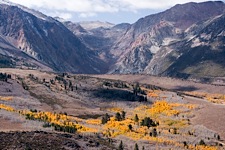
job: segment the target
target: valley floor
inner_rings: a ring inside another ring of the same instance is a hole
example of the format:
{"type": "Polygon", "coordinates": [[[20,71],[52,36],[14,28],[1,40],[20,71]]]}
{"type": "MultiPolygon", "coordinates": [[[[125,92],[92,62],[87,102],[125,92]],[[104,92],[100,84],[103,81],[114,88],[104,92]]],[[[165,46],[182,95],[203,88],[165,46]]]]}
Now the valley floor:
{"type": "MultiPolygon", "coordinates": [[[[225,86],[219,86],[199,83],[177,79],[164,77],[157,77],[145,75],[94,75],[94,77],[110,79],[126,81],[127,82],[137,82],[145,84],[150,84],[158,86],[166,89],[183,92],[202,92],[214,94],[225,94],[225,86]]],[[[222,141],[224,141],[225,139],[225,126],[223,125],[225,121],[225,103],[221,104],[218,104],[212,103],[202,99],[188,96],[184,96],[184,100],[192,104],[196,104],[201,106],[201,109],[200,109],[195,112],[194,111],[195,117],[191,119],[191,122],[196,125],[202,125],[210,129],[219,133],[221,137],[222,141]]]]}
{"type": "Polygon", "coordinates": [[[195,113],[195,117],[192,119],[191,120],[192,123],[196,125],[202,125],[210,129],[219,133],[222,141],[225,142],[225,128],[223,124],[224,124],[225,120],[225,105],[213,104],[210,102],[205,101],[201,99],[196,98],[186,97],[186,100],[191,103],[201,105],[201,109],[197,110],[195,113]]]}
{"type": "MultiPolygon", "coordinates": [[[[135,143],[139,145],[140,150],[143,146],[146,150],[151,149],[221,149],[225,138],[225,128],[223,124],[225,121],[225,97],[225,86],[218,86],[162,77],[156,77],[141,75],[86,75],[58,74],[33,70],[7,69],[0,69],[0,72],[9,74],[10,78],[0,81],[0,131],[0,140],[14,137],[16,142],[10,144],[6,142],[4,146],[0,148],[11,149],[23,149],[30,146],[37,148],[37,143],[44,142],[40,139],[46,136],[50,146],[57,137],[62,147],[66,149],[72,149],[76,147],[79,149],[117,149],[122,140],[124,149],[134,149],[135,143]],[[34,133],[35,137],[36,143],[30,141],[24,145],[24,141],[34,133]],[[70,136],[74,136],[75,140],[71,139],[70,136]],[[17,139],[18,135],[22,138],[17,139]],[[65,139],[67,143],[63,142],[65,139]]],[[[43,149],[40,145],[39,149],[43,149]]]]}

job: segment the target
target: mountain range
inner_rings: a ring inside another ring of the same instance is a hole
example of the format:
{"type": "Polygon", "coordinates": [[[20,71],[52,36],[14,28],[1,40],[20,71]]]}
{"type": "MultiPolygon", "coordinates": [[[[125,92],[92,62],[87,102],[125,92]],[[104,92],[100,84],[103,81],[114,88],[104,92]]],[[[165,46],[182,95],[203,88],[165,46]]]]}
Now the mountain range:
{"type": "Polygon", "coordinates": [[[221,77],[225,76],[225,5],[222,1],[212,1],[197,3],[192,2],[175,6],[163,12],[147,16],[132,24],[124,23],[116,25],[106,22],[87,22],[77,23],[47,16],[37,11],[4,0],[0,0],[0,67],[22,67],[46,70],[53,70],[59,72],[65,72],[95,74],[113,73],[116,74],[146,74],[162,76],[167,76],[187,78],[192,77],[221,77]]]}

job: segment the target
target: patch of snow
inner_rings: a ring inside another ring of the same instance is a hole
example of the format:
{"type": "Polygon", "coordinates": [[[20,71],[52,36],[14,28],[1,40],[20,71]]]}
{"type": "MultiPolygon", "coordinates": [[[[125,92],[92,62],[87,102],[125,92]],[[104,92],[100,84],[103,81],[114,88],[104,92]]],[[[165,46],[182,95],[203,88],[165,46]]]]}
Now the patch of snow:
{"type": "Polygon", "coordinates": [[[219,36],[225,36],[225,31],[223,30],[220,34],[216,35],[219,36]]]}
{"type": "Polygon", "coordinates": [[[200,41],[200,39],[199,38],[195,38],[192,42],[191,48],[194,48],[195,47],[209,45],[207,43],[200,41]]]}
{"type": "Polygon", "coordinates": [[[187,36],[186,36],[185,40],[186,38],[188,42],[195,38],[197,36],[195,35],[189,35],[187,36]]]}
{"type": "Polygon", "coordinates": [[[176,28],[175,31],[176,34],[180,34],[183,33],[183,30],[178,28],[176,28]]]}
{"type": "Polygon", "coordinates": [[[89,30],[90,30],[102,27],[108,29],[106,28],[111,28],[116,25],[113,24],[108,22],[93,21],[85,21],[83,22],[78,22],[78,24],[82,26],[84,29],[89,30]]]}
{"type": "Polygon", "coordinates": [[[210,40],[211,36],[211,34],[206,35],[208,34],[204,33],[202,33],[200,36],[201,38],[206,40],[210,40]]]}
{"type": "Polygon", "coordinates": [[[31,20],[29,17],[26,17],[26,18],[31,26],[40,38],[42,37],[40,33],[39,33],[37,29],[33,24],[32,18],[31,20]]]}
{"type": "Polygon", "coordinates": [[[160,56],[163,57],[161,58],[165,57],[173,51],[175,51],[173,49],[169,48],[167,48],[166,52],[162,53],[164,54],[160,56]]]}
{"type": "Polygon", "coordinates": [[[222,14],[223,15],[219,15],[211,19],[210,19],[205,22],[205,26],[209,25],[210,24],[214,21],[224,15],[222,14]]]}
{"type": "Polygon", "coordinates": [[[168,45],[172,42],[176,40],[177,39],[171,38],[165,38],[163,41],[162,45],[168,45]]]}
{"type": "Polygon", "coordinates": [[[151,46],[149,50],[151,51],[151,53],[155,54],[159,51],[160,47],[158,46],[151,46]]]}
{"type": "Polygon", "coordinates": [[[7,0],[0,0],[0,4],[3,4],[11,6],[15,6],[23,10],[24,11],[28,12],[28,13],[32,14],[38,18],[44,20],[51,22],[55,22],[56,21],[52,18],[45,15],[38,11],[31,9],[28,8],[24,6],[19,4],[13,3],[7,0]]]}
{"type": "Polygon", "coordinates": [[[54,19],[58,20],[59,22],[63,22],[61,23],[68,21],[64,19],[59,17],[54,17],[54,19]]]}
{"type": "Polygon", "coordinates": [[[48,31],[44,28],[43,30],[45,34],[46,38],[48,35],[48,31]]]}
{"type": "Polygon", "coordinates": [[[2,4],[14,6],[15,5],[11,2],[7,0],[0,0],[0,4],[2,4]]]}
{"type": "Polygon", "coordinates": [[[200,38],[196,38],[191,42],[193,42],[191,46],[191,48],[193,48],[201,45],[201,43],[199,39],[200,38]]]}

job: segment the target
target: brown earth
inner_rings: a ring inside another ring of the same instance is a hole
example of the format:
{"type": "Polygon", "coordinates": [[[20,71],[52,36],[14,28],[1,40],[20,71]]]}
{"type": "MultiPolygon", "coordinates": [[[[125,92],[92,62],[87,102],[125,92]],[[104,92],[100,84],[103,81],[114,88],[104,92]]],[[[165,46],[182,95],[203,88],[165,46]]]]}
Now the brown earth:
{"type": "Polygon", "coordinates": [[[225,125],[224,127],[225,119],[225,105],[213,104],[212,103],[201,99],[190,97],[184,97],[186,98],[184,99],[193,104],[197,104],[201,106],[201,109],[197,110],[195,113],[195,117],[191,119],[191,123],[195,125],[203,125],[209,129],[210,129],[217,132],[220,136],[221,139],[224,143],[225,137],[225,125]]]}
{"type": "MultiPolygon", "coordinates": [[[[145,75],[94,75],[94,77],[112,79],[116,80],[120,80],[130,82],[138,82],[144,84],[150,84],[162,87],[167,89],[179,91],[184,92],[189,91],[213,93],[225,94],[225,86],[218,86],[207,84],[197,83],[195,82],[169,78],[165,77],[157,77],[145,75]]],[[[205,100],[192,97],[189,97],[185,96],[184,100],[192,104],[196,104],[200,105],[200,109],[196,110],[196,112],[194,112],[195,116],[195,117],[191,119],[191,123],[195,125],[202,125],[212,130],[217,132],[221,137],[221,140],[225,140],[225,125],[224,127],[225,119],[225,105],[214,104],[205,100]]]]}
{"type": "Polygon", "coordinates": [[[190,91],[188,92],[194,91],[199,92],[216,93],[225,94],[225,86],[214,85],[210,84],[205,84],[191,81],[178,79],[174,78],[163,77],[159,77],[147,75],[109,75],[105,74],[107,75],[91,75],[91,76],[99,78],[112,79],[116,80],[120,80],[130,82],[138,82],[144,84],[150,84],[165,88],[169,90],[182,91],[190,91]]]}
{"type": "Polygon", "coordinates": [[[113,149],[113,146],[109,146],[107,142],[103,139],[97,139],[96,137],[90,136],[86,136],[75,134],[52,133],[48,132],[40,131],[32,131],[30,132],[0,132],[0,142],[1,140],[0,149],[3,150],[15,150],[34,149],[32,148],[39,150],[84,150],[88,149],[97,150],[108,150],[113,149]]]}
{"type": "MultiPolygon", "coordinates": [[[[142,84],[150,84],[174,91],[179,91],[183,92],[188,91],[193,91],[225,94],[225,87],[221,86],[216,86],[208,84],[204,84],[181,80],[162,77],[156,77],[141,75],[95,75],[91,76],[83,75],[72,75],[69,77],[65,77],[65,80],[72,81],[73,85],[77,85],[78,89],[73,91],[68,90],[64,90],[63,83],[49,84],[50,79],[54,79],[57,75],[53,73],[40,72],[35,70],[2,69],[0,69],[0,72],[4,72],[12,74],[13,80],[9,80],[8,82],[4,82],[0,81],[0,95],[5,96],[13,96],[12,101],[0,101],[3,103],[11,106],[17,109],[35,109],[43,111],[50,111],[58,113],[63,112],[67,112],[68,115],[79,116],[85,118],[99,117],[107,112],[107,108],[114,107],[121,107],[128,110],[140,105],[140,102],[130,102],[119,95],[122,94],[127,93],[130,89],[121,90],[118,88],[113,89],[114,95],[110,95],[113,97],[108,98],[109,94],[104,95],[104,90],[101,91],[101,88],[107,88],[102,85],[106,81],[112,81],[108,79],[113,79],[113,83],[119,80],[126,81],[129,86],[134,82],[138,82],[142,84]],[[22,77],[24,82],[29,87],[28,90],[24,90],[18,77],[22,77]],[[38,81],[32,80],[28,77],[30,73],[38,77],[38,81]],[[42,82],[44,78],[47,82],[42,82]],[[11,91],[7,90],[11,88],[11,91]]],[[[209,129],[217,132],[224,141],[225,137],[223,124],[225,120],[225,107],[222,105],[217,105],[203,100],[185,96],[184,99],[173,92],[163,91],[164,95],[173,102],[177,102],[195,104],[199,104],[200,108],[194,111],[195,117],[190,119],[193,125],[203,125],[209,129]]],[[[18,120],[18,116],[12,113],[1,110],[0,114],[1,119],[0,126],[3,132],[12,130],[15,131],[17,126],[20,131],[22,130],[27,131],[40,129],[46,131],[46,129],[41,128],[43,124],[37,125],[30,121],[22,119],[18,120]],[[10,127],[11,122],[15,122],[16,123],[10,127]]],[[[77,144],[82,147],[85,142],[82,142],[77,144]]],[[[27,138],[27,133],[23,135],[27,138]]],[[[130,145],[134,146],[132,141],[130,145]]],[[[8,134],[10,138],[12,134],[8,134]]],[[[11,137],[16,139],[16,136],[11,137]]],[[[57,133],[51,133],[52,135],[57,133]]]]}

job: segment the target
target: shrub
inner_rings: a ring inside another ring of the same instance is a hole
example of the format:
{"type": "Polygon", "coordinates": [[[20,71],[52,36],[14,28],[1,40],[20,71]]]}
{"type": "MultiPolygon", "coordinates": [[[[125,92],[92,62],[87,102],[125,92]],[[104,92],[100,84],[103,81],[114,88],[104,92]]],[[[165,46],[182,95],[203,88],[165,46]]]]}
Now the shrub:
{"type": "Polygon", "coordinates": [[[147,126],[148,128],[151,127],[156,126],[155,122],[151,119],[149,118],[151,117],[145,117],[141,122],[141,126],[147,126]]]}
{"type": "Polygon", "coordinates": [[[135,122],[139,122],[139,119],[137,114],[135,114],[134,120],[135,122]]]}
{"type": "Polygon", "coordinates": [[[123,142],[121,141],[119,145],[118,150],[124,150],[123,142]]]}
{"type": "Polygon", "coordinates": [[[116,121],[122,121],[122,118],[120,113],[118,111],[115,116],[116,121]]]}
{"type": "Polygon", "coordinates": [[[106,124],[110,119],[110,117],[107,112],[102,118],[102,121],[101,119],[102,124],[106,124]]]}
{"type": "Polygon", "coordinates": [[[139,150],[138,144],[136,142],[134,149],[135,150],[139,150]]]}
{"type": "Polygon", "coordinates": [[[201,139],[199,143],[199,145],[206,145],[204,141],[204,140],[201,139]]]}

